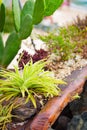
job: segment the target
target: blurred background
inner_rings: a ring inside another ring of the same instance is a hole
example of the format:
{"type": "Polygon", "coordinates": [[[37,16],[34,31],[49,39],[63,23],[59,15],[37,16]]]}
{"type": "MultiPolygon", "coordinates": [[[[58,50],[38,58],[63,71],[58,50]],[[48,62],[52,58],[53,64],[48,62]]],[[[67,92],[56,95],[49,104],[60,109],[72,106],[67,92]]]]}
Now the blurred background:
{"type": "MultiPolygon", "coordinates": [[[[78,15],[81,19],[84,18],[87,14],[87,0],[64,0],[63,4],[62,5],[52,16],[44,18],[42,22],[38,25],[34,27],[37,29],[37,28],[43,31],[49,31],[55,29],[60,26],[65,26],[72,23],[73,22],[74,22],[78,15]]],[[[13,0],[3,0],[7,8],[6,17],[7,15],[6,21],[7,25],[6,23],[4,31],[6,32],[9,32],[10,30],[14,30],[13,24],[13,20],[12,13],[10,9],[11,9],[11,1],[13,0]]],[[[20,0],[19,1],[21,4],[22,7],[23,5],[24,4],[26,0],[20,0]]]]}

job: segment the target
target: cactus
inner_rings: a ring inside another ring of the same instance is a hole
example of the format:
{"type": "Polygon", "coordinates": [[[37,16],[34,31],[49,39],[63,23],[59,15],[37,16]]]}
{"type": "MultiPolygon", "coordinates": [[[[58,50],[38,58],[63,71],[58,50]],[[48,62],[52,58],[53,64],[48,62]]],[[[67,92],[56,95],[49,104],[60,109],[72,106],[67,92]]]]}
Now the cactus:
{"type": "Polygon", "coordinates": [[[44,16],[44,8],[45,10],[44,6],[45,8],[44,4],[44,0],[36,0],[33,14],[33,24],[37,24],[41,22],[44,16]]]}
{"type": "MultiPolygon", "coordinates": [[[[60,6],[63,1],[64,0],[27,0],[24,5],[23,8],[20,8],[19,0],[12,0],[12,7],[14,20],[15,28],[15,32],[11,32],[5,44],[5,48],[3,45],[2,35],[0,32],[0,63],[2,65],[6,68],[13,59],[17,53],[20,48],[21,42],[21,40],[25,39],[29,36],[30,36],[31,33],[33,28],[33,25],[36,24],[40,23],[44,16],[46,16],[50,15],[60,6]]],[[[1,33],[2,32],[4,27],[5,21],[5,7],[3,3],[2,4],[2,0],[0,0],[0,31],[1,33]]]]}
{"type": "Polygon", "coordinates": [[[60,8],[61,3],[62,5],[63,0],[45,0],[45,9],[44,16],[49,16],[53,14],[56,9],[58,9],[59,6],[60,8]]]}
{"type": "Polygon", "coordinates": [[[14,18],[15,27],[17,32],[19,31],[20,27],[20,12],[21,14],[19,2],[18,0],[13,0],[12,2],[12,6],[14,18]]]}
{"type": "Polygon", "coordinates": [[[23,22],[25,15],[29,14],[29,15],[33,16],[34,4],[35,4],[34,0],[30,0],[26,1],[26,2],[21,12],[21,24],[23,22]]]}
{"type": "Polygon", "coordinates": [[[16,32],[14,32],[10,34],[6,42],[6,44],[4,48],[4,51],[2,59],[2,63],[1,63],[5,68],[8,64],[9,66],[9,64],[17,53],[20,48],[21,40],[20,41],[16,32]]]}
{"type": "Polygon", "coordinates": [[[28,14],[26,15],[25,15],[24,19],[21,25],[20,32],[19,30],[19,35],[20,39],[24,39],[28,37],[31,33],[32,29],[32,16],[28,14]]]}
{"type": "Polygon", "coordinates": [[[21,16],[20,20],[21,18],[21,23],[20,27],[19,34],[21,40],[27,38],[31,33],[33,28],[32,28],[34,24],[37,24],[41,22],[44,16],[52,15],[53,12],[62,4],[63,0],[27,0],[22,10],[21,11],[21,16]],[[25,21],[30,18],[26,18],[25,20],[25,16],[28,15],[31,17],[30,20],[30,24],[27,23],[29,22],[25,21]],[[24,34],[23,32],[24,29],[24,34]],[[21,27],[22,26],[24,27],[21,27]]]}

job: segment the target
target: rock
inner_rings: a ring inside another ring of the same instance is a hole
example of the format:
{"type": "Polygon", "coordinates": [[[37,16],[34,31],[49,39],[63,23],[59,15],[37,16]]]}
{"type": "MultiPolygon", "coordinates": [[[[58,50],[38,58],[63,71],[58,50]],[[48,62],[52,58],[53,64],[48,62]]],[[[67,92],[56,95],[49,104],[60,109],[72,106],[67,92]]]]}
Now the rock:
{"type": "Polygon", "coordinates": [[[81,56],[80,55],[76,55],[75,60],[76,62],[81,60],[81,56]]]}
{"type": "Polygon", "coordinates": [[[81,130],[87,130],[87,122],[85,122],[81,130]]]}
{"type": "Polygon", "coordinates": [[[67,61],[65,61],[65,64],[68,66],[72,67],[75,63],[74,59],[70,59],[67,61]]]}
{"type": "Polygon", "coordinates": [[[71,119],[66,116],[60,116],[58,120],[58,123],[55,129],[56,130],[67,130],[67,124],[68,124],[70,120],[71,119]]]}
{"type": "Polygon", "coordinates": [[[84,122],[87,122],[87,112],[83,112],[81,115],[81,119],[82,118],[84,122]]]}
{"type": "Polygon", "coordinates": [[[18,100],[19,104],[20,103],[22,99],[22,104],[18,107],[12,110],[12,114],[16,116],[17,117],[13,117],[13,121],[16,122],[23,122],[35,115],[41,108],[41,106],[40,102],[36,99],[37,108],[36,109],[31,101],[29,101],[29,102],[25,104],[25,100],[20,98],[18,100]]]}
{"type": "Polygon", "coordinates": [[[76,115],[78,116],[74,116],[71,121],[68,125],[67,130],[81,130],[81,129],[83,125],[83,121],[80,115],[76,115]]]}
{"type": "Polygon", "coordinates": [[[87,130],[87,112],[83,112],[81,115],[77,115],[73,116],[73,117],[70,123],[68,123],[68,125],[67,130],[87,130]]]}
{"type": "Polygon", "coordinates": [[[87,111],[87,80],[85,83],[83,92],[80,94],[80,99],[77,99],[72,102],[69,104],[70,108],[70,110],[71,110],[73,115],[75,115],[83,113],[85,111],[87,111]]]}
{"type": "Polygon", "coordinates": [[[51,62],[55,62],[56,63],[60,61],[61,60],[61,56],[58,56],[53,53],[52,53],[49,58],[48,60],[51,62]]]}
{"type": "Polygon", "coordinates": [[[67,130],[67,125],[70,121],[72,117],[72,114],[69,108],[69,105],[67,105],[61,113],[60,115],[55,122],[52,127],[54,130],[67,130]]]}

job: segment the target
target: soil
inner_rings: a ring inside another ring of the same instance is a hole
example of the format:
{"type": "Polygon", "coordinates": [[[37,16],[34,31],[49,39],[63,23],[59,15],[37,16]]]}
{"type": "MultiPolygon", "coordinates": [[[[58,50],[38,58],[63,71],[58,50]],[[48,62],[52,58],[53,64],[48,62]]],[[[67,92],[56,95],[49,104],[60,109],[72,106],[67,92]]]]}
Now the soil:
{"type": "Polygon", "coordinates": [[[87,46],[86,44],[83,48],[83,52],[80,54],[73,54],[74,56],[74,58],[72,58],[66,61],[61,61],[61,57],[54,55],[56,54],[51,54],[50,58],[48,59],[49,63],[47,66],[47,70],[48,69],[54,72],[54,76],[61,79],[64,79],[66,76],[71,75],[71,72],[79,68],[81,68],[87,65],[87,46]]]}

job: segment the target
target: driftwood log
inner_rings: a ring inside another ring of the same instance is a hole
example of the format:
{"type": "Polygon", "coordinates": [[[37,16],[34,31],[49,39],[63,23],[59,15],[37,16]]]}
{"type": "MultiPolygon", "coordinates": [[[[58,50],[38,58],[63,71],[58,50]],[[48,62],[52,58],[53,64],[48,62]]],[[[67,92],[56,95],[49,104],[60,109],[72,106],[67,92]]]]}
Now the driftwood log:
{"type": "Polygon", "coordinates": [[[76,70],[69,76],[65,79],[67,81],[67,85],[65,86],[61,86],[62,90],[62,92],[61,96],[52,98],[53,99],[49,100],[42,110],[32,119],[28,121],[25,125],[21,126],[13,127],[9,128],[12,130],[48,130],[58,117],[67,104],[73,100],[74,100],[73,96],[78,93],[79,94],[83,91],[84,83],[86,82],[87,78],[87,66],[83,67],[82,69],[76,70]]]}

